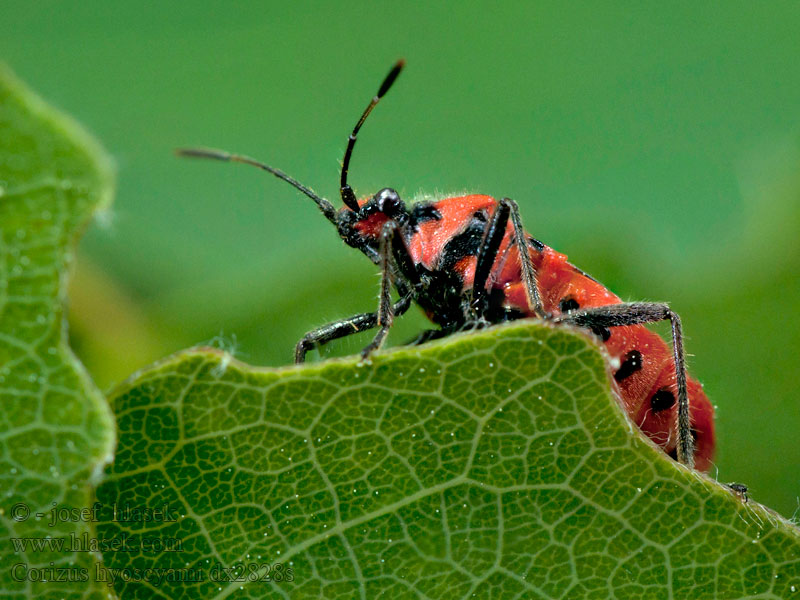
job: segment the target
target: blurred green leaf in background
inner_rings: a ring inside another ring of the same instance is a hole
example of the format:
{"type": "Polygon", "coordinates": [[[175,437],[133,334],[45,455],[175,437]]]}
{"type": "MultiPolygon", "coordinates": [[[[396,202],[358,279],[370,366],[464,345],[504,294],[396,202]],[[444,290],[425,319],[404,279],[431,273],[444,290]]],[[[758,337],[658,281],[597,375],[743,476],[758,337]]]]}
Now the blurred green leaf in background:
{"type": "Polygon", "coordinates": [[[110,205],[113,193],[112,167],[102,149],[74,121],[52,110],[0,64],[0,498],[0,588],[3,596],[21,598],[103,597],[104,586],[88,579],[100,556],[68,546],[60,551],[46,545],[49,540],[94,537],[94,523],[88,520],[55,520],[50,513],[54,506],[88,507],[105,465],[113,460],[116,441],[114,419],[108,404],[69,347],[64,326],[64,308],[67,274],[74,261],[76,240],[95,212],[110,205]],[[71,579],[51,576],[55,566],[85,579],[78,585],[71,579]],[[20,539],[31,538],[44,545],[35,548],[20,539]]]}
{"type": "MultiPolygon", "coordinates": [[[[392,185],[408,199],[418,194],[470,190],[518,200],[527,229],[627,299],[667,300],[683,318],[691,367],[718,408],[719,478],[747,482],[756,499],[791,517],[800,496],[800,400],[796,380],[800,358],[800,76],[796,67],[800,8],[796,2],[701,4],[577,3],[568,8],[464,2],[457,5],[348,3],[343,5],[195,2],[190,6],[46,1],[5,6],[0,24],[0,56],[43,95],[87,125],[112,152],[119,170],[119,198],[105,228],[95,228],[82,243],[71,308],[72,341],[96,380],[107,386],[156,358],[195,343],[217,339],[253,364],[288,364],[293,345],[304,332],[324,322],[374,308],[378,282],[375,269],[357,253],[344,247],[310,202],[279,182],[243,167],[177,161],[171,154],[175,146],[205,144],[244,152],[278,166],[330,198],[336,198],[339,162],[349,130],[390,64],[403,55],[409,67],[362,132],[350,172],[360,194],[392,185]]],[[[408,315],[391,338],[400,343],[423,325],[420,315],[408,315]]],[[[363,343],[358,339],[331,345],[322,355],[350,354],[363,343]]]]}

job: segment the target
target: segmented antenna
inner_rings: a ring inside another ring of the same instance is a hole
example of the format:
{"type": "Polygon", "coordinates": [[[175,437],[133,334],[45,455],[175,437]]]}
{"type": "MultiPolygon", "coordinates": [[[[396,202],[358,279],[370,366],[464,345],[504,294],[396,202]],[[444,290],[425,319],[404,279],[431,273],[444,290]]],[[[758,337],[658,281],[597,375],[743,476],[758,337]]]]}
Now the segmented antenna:
{"type": "Polygon", "coordinates": [[[327,219],[334,224],[337,224],[336,217],[336,211],[331,202],[319,196],[309,188],[283,172],[247,156],[229,153],[221,150],[204,148],[179,148],[174,151],[179,156],[184,157],[210,159],[225,162],[236,162],[251,165],[266,171],[296,188],[314,201],[327,219]]]}
{"type": "Polygon", "coordinates": [[[356,142],[358,132],[368,116],[381,99],[388,91],[394,83],[405,64],[404,59],[400,59],[392,68],[382,83],[378,91],[364,111],[349,137],[348,142],[343,161],[340,182],[340,190],[341,198],[344,204],[353,211],[357,211],[359,208],[357,200],[351,186],[347,183],[347,179],[350,161],[353,149],[356,142]]]}

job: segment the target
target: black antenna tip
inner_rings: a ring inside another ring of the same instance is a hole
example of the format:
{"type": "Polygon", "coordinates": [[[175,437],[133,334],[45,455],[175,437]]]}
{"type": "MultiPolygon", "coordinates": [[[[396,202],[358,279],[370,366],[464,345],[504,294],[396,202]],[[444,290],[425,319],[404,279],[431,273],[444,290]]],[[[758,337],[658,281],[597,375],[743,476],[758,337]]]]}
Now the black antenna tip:
{"type": "Polygon", "coordinates": [[[187,148],[176,148],[174,151],[175,155],[180,157],[201,158],[205,158],[224,161],[228,161],[232,160],[232,156],[228,153],[223,151],[207,148],[195,148],[189,147],[187,148]]]}
{"type": "Polygon", "coordinates": [[[401,59],[397,61],[381,85],[378,92],[377,97],[380,98],[388,91],[395,81],[405,65],[405,59],[401,59]]]}

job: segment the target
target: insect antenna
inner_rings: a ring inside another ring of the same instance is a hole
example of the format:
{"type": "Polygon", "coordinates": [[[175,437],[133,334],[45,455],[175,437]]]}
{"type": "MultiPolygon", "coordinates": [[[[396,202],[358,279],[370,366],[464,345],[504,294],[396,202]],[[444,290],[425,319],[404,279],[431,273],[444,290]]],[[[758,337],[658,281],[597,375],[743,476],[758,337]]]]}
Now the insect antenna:
{"type": "Polygon", "coordinates": [[[382,83],[378,91],[364,111],[349,137],[348,142],[343,161],[340,182],[340,192],[343,203],[350,209],[355,211],[359,210],[359,206],[355,194],[347,181],[350,160],[354,146],[356,142],[358,132],[368,116],[381,99],[388,91],[394,83],[405,64],[405,59],[400,59],[392,68],[382,83]]]}
{"type": "Polygon", "coordinates": [[[179,148],[174,151],[178,156],[194,158],[210,159],[225,162],[236,162],[251,165],[268,172],[291,185],[313,200],[327,219],[336,226],[336,211],[331,202],[319,196],[309,188],[283,172],[247,156],[229,153],[221,150],[204,148],[179,148]]]}

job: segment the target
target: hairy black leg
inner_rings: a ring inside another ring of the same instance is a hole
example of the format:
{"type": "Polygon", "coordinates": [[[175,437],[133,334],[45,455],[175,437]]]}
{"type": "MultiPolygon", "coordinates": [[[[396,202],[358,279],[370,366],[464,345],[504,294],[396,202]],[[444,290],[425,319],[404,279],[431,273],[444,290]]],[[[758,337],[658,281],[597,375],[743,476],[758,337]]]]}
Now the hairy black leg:
{"type": "Polygon", "coordinates": [[[370,354],[381,347],[391,327],[395,315],[391,301],[391,295],[392,273],[399,271],[400,266],[395,263],[394,254],[399,253],[401,257],[407,256],[408,252],[404,245],[398,246],[397,239],[402,242],[397,222],[389,221],[383,226],[380,237],[379,249],[381,273],[381,285],[376,325],[379,329],[374,338],[361,352],[362,359],[366,359],[370,354]]]}
{"type": "Polygon", "coordinates": [[[469,306],[473,319],[480,319],[487,310],[487,299],[488,295],[486,287],[490,273],[507,228],[510,211],[508,202],[501,200],[491,219],[487,224],[485,232],[476,256],[476,268],[471,292],[472,296],[469,306]]]}
{"type": "Polygon", "coordinates": [[[297,344],[295,350],[295,363],[304,363],[307,352],[318,346],[326,343],[330,341],[366,330],[374,328],[377,321],[377,314],[373,312],[359,314],[346,319],[328,324],[306,333],[303,337],[297,344]]]}
{"type": "Polygon", "coordinates": [[[380,329],[373,340],[361,353],[364,358],[382,345],[395,316],[399,316],[406,312],[418,291],[420,279],[403,238],[401,225],[394,221],[388,221],[383,227],[379,241],[378,262],[381,268],[381,286],[378,311],[356,315],[350,318],[323,326],[306,334],[297,344],[295,354],[295,362],[299,363],[304,361],[305,355],[311,348],[335,339],[379,326],[380,329]],[[392,305],[391,300],[391,286],[393,279],[401,298],[392,305]]]}
{"type": "MultiPolygon", "coordinates": [[[[397,193],[393,190],[386,188],[376,195],[379,201],[378,206],[382,213],[390,217],[390,221],[383,227],[382,236],[387,233],[389,245],[388,250],[391,255],[391,261],[389,266],[393,268],[398,280],[411,289],[419,287],[421,280],[414,261],[406,244],[403,233],[408,225],[409,214],[404,204],[397,193]]],[[[401,289],[401,295],[405,295],[401,289]]]]}
{"type": "Polygon", "coordinates": [[[620,304],[576,310],[554,318],[555,322],[564,322],[595,330],[609,327],[635,325],[669,320],[671,324],[673,348],[678,394],[678,434],[677,457],[679,462],[691,468],[694,466],[694,442],[691,431],[688,394],[687,390],[685,356],[681,323],[679,316],[671,310],[667,304],[659,303],[622,303],[620,304]]]}
{"type": "Polygon", "coordinates": [[[441,329],[430,329],[423,331],[415,337],[404,344],[411,346],[424,344],[424,343],[448,336],[451,332],[441,329]]]}
{"type": "Polygon", "coordinates": [[[501,202],[508,203],[510,210],[510,216],[514,229],[514,240],[519,251],[521,266],[522,278],[525,286],[529,307],[537,317],[542,318],[546,317],[541,300],[537,283],[535,270],[532,263],[528,249],[528,245],[525,232],[522,225],[519,208],[515,201],[505,198],[501,202]]]}
{"type": "MultiPolygon", "coordinates": [[[[346,319],[325,325],[309,332],[297,343],[295,351],[295,363],[304,363],[307,352],[316,347],[333,340],[374,328],[377,324],[378,316],[376,312],[358,314],[346,319]]],[[[406,295],[393,305],[392,310],[393,314],[398,316],[404,314],[408,309],[411,303],[411,295],[406,295]]]]}

